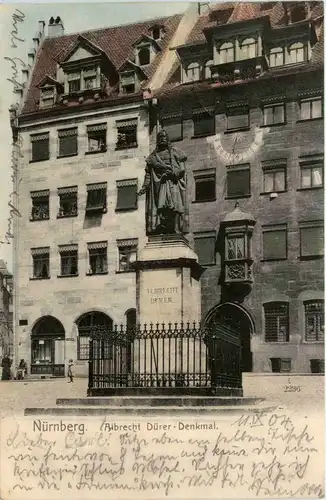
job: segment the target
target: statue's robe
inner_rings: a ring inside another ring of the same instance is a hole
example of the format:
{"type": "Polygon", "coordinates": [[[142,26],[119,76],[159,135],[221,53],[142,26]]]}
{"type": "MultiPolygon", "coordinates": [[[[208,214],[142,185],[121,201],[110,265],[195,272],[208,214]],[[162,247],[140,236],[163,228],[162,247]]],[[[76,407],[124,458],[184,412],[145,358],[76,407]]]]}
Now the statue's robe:
{"type": "Polygon", "coordinates": [[[166,223],[167,218],[173,218],[174,231],[178,233],[182,233],[186,232],[185,216],[186,208],[186,175],[184,163],[187,159],[183,152],[171,147],[165,150],[159,151],[155,150],[150,154],[146,160],[146,167],[144,185],[147,191],[146,204],[146,224],[147,234],[152,234],[159,231],[159,228],[166,223]],[[172,168],[173,175],[170,174],[172,168]]]}

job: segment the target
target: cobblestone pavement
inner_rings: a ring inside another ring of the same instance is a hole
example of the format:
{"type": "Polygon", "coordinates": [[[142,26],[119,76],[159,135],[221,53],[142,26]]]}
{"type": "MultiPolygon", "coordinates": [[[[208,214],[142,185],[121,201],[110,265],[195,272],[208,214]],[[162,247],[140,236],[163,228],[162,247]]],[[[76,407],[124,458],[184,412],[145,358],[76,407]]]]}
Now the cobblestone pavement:
{"type": "MultiPolygon", "coordinates": [[[[23,415],[24,409],[28,407],[38,408],[55,407],[57,398],[82,398],[86,397],[88,379],[84,378],[80,379],[76,378],[74,383],[68,383],[68,379],[52,379],[37,381],[7,381],[9,382],[0,381],[0,418],[9,415],[23,415]]],[[[263,380],[258,378],[244,379],[244,396],[251,397],[265,397],[264,407],[270,404],[285,408],[290,408],[296,412],[307,415],[311,412],[316,411],[322,415],[324,407],[324,377],[313,378],[309,377],[300,378],[300,381],[294,377],[291,381],[292,385],[300,387],[300,391],[288,392],[284,392],[286,387],[282,381],[282,384],[276,381],[262,384],[263,380]]]]}
{"type": "Polygon", "coordinates": [[[26,407],[56,407],[56,398],[79,398],[86,397],[87,386],[88,380],[85,378],[81,379],[77,379],[72,383],[68,383],[68,379],[53,379],[38,381],[7,381],[0,381],[0,418],[12,414],[22,415],[26,407]]]}

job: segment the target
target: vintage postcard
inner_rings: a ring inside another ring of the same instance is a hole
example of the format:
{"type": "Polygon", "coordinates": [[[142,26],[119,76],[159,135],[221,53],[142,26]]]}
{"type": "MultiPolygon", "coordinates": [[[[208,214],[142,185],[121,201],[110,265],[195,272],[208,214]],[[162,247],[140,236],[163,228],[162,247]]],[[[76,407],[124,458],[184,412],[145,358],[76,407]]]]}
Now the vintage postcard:
{"type": "Polygon", "coordinates": [[[119,499],[185,499],[324,498],[324,85],[324,2],[78,2],[6,3],[0,5],[1,63],[0,134],[0,445],[0,500],[119,499]]]}

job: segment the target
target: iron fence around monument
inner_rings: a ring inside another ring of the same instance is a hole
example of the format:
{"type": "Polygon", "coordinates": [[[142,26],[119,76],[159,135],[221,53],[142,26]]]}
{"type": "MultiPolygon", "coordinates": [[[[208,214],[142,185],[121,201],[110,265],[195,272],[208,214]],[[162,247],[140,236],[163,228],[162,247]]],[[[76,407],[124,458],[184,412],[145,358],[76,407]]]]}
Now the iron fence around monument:
{"type": "Polygon", "coordinates": [[[135,395],[148,394],[157,395],[162,394],[188,395],[193,394],[220,395],[242,395],[242,380],[240,368],[241,356],[240,334],[223,325],[214,325],[214,328],[208,329],[196,324],[169,324],[145,325],[131,329],[116,326],[111,330],[100,327],[92,331],[89,352],[89,376],[88,395],[135,395]]]}

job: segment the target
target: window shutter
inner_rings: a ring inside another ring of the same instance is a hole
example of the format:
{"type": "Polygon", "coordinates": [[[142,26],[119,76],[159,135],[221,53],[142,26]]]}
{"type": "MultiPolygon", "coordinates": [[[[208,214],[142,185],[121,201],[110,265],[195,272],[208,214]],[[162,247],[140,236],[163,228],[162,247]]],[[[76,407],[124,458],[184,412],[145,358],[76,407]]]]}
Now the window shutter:
{"type": "Polygon", "coordinates": [[[71,129],[58,132],[59,142],[59,156],[66,156],[70,155],[77,154],[78,147],[77,146],[77,128],[73,128],[75,129],[71,129]]]}
{"type": "Polygon", "coordinates": [[[130,186],[122,186],[118,187],[117,205],[117,209],[126,209],[137,208],[137,187],[136,185],[132,185],[130,186]]]}
{"type": "Polygon", "coordinates": [[[245,169],[243,170],[229,170],[227,173],[227,196],[231,197],[234,196],[244,196],[250,194],[250,169],[245,169]]]}
{"type": "Polygon", "coordinates": [[[45,160],[49,159],[49,134],[48,133],[30,137],[31,138],[32,146],[32,161],[38,161],[45,160]]]}
{"type": "Polygon", "coordinates": [[[278,259],[282,259],[286,258],[287,254],[287,234],[286,230],[275,230],[273,231],[268,231],[263,233],[263,256],[265,260],[273,259],[277,260],[278,259]]]}
{"type": "Polygon", "coordinates": [[[182,140],[183,136],[182,124],[182,120],[181,116],[173,120],[167,119],[163,119],[162,121],[162,125],[164,129],[167,133],[170,141],[172,142],[174,141],[178,141],[182,140]]]}
{"type": "Polygon", "coordinates": [[[300,229],[301,253],[302,257],[314,256],[323,255],[323,246],[324,232],[323,227],[308,227],[300,229]]]}
{"type": "Polygon", "coordinates": [[[198,256],[199,262],[202,265],[210,265],[215,264],[216,255],[215,246],[216,239],[215,236],[207,236],[203,237],[195,237],[194,242],[195,240],[195,250],[198,256]]]}

